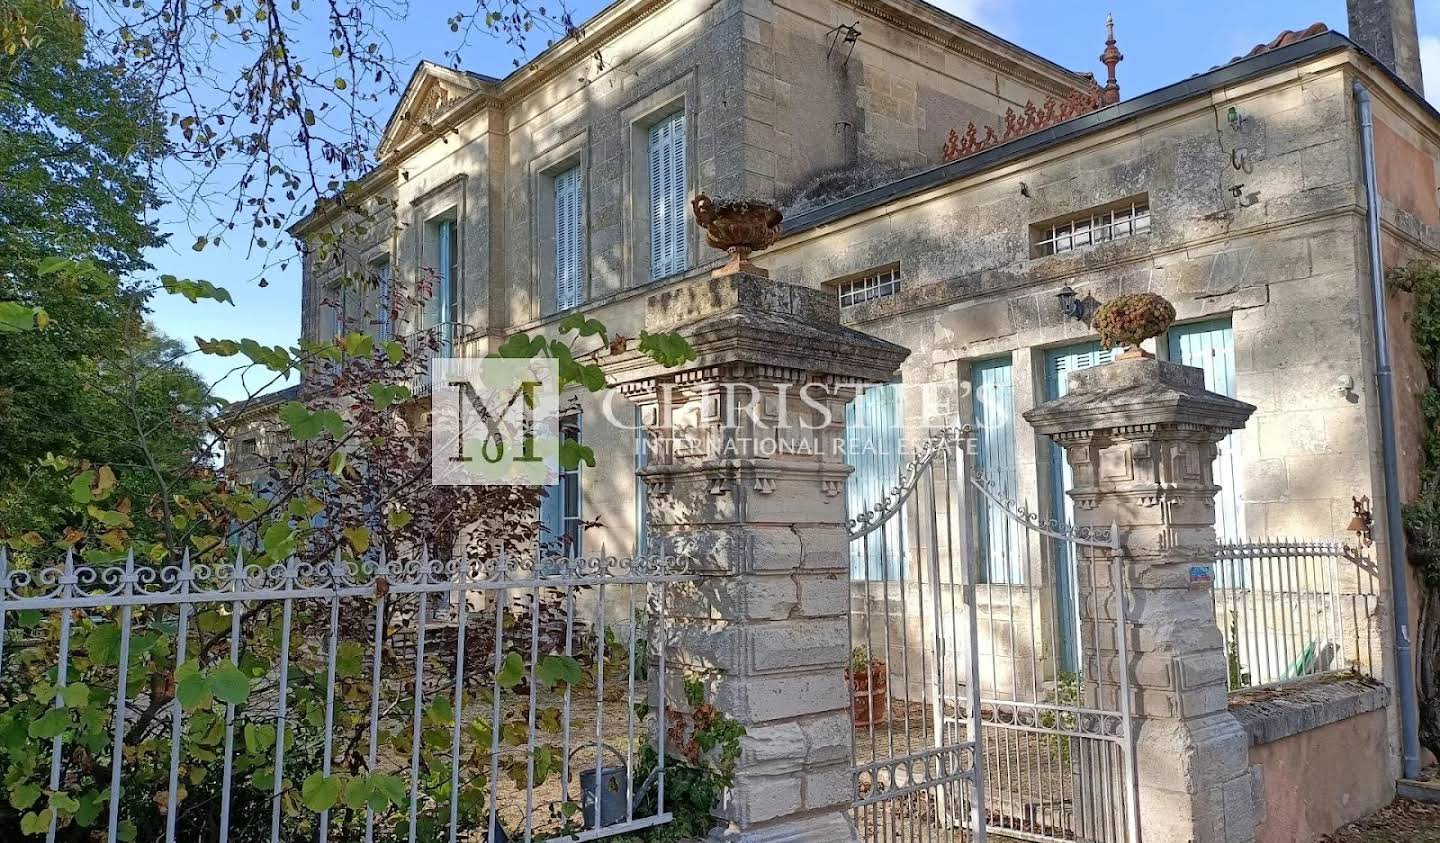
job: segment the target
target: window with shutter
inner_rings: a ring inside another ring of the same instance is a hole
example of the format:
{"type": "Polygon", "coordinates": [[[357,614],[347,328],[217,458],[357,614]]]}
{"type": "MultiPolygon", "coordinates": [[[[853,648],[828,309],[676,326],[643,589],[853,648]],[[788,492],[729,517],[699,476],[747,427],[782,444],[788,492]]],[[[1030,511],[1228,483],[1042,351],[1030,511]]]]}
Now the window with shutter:
{"type": "Polygon", "coordinates": [[[582,298],[582,261],[581,170],[578,166],[557,175],[554,181],[555,230],[555,263],[556,275],[555,299],[557,312],[580,306],[582,298]]]}
{"type": "MultiPolygon", "coordinates": [[[[845,409],[845,460],[854,470],[846,484],[847,512],[852,516],[873,509],[897,483],[902,465],[901,442],[900,383],[888,383],[868,387],[845,409]]],[[[904,518],[889,519],[884,528],[869,533],[862,542],[851,543],[851,570],[853,578],[877,581],[899,579],[904,571],[905,543],[904,518]]]]}
{"type": "MultiPolygon", "coordinates": [[[[1233,331],[1229,318],[1175,327],[1168,334],[1169,357],[1171,361],[1198,368],[1204,372],[1206,389],[1232,398],[1236,397],[1236,376],[1233,331]]],[[[1245,536],[1240,440],[1236,433],[1232,433],[1218,444],[1214,472],[1215,481],[1221,488],[1216,501],[1216,532],[1219,537],[1237,539],[1245,536]]]]}
{"type": "MultiPolygon", "coordinates": [[[[1017,494],[1012,363],[1009,357],[976,363],[972,368],[971,382],[976,445],[975,468],[1004,496],[1014,500],[1017,494]]],[[[1022,562],[1025,557],[1023,530],[998,507],[986,506],[979,520],[980,576],[988,583],[1019,584],[1024,582],[1025,572],[1022,562]]]]}
{"type": "Polygon", "coordinates": [[[688,251],[686,242],[685,205],[687,189],[685,125],[684,113],[680,112],[659,122],[650,129],[649,152],[651,257],[651,278],[657,279],[683,271],[688,268],[688,251]]]}
{"type": "MultiPolygon", "coordinates": [[[[1065,671],[1078,670],[1078,593],[1075,578],[1075,560],[1072,546],[1067,542],[1054,542],[1057,580],[1056,598],[1061,648],[1061,666],[1065,671]]],[[[1121,352],[1122,348],[1104,349],[1097,340],[1060,348],[1052,349],[1046,353],[1046,400],[1054,400],[1068,393],[1068,376],[1071,372],[1111,362],[1121,352]]],[[[1074,523],[1073,503],[1066,492],[1073,487],[1073,476],[1062,448],[1052,442],[1050,446],[1051,502],[1051,516],[1067,523],[1074,523]]]]}

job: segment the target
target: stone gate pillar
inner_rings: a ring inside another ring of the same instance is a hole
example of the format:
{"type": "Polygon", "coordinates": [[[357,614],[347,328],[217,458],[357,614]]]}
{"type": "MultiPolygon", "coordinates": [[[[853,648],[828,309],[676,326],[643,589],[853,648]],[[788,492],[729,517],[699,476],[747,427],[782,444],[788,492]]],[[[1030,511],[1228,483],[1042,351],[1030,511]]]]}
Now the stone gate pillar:
{"type": "MultiPolygon", "coordinates": [[[[1210,580],[1215,558],[1215,483],[1211,472],[1218,442],[1247,421],[1253,406],[1204,390],[1202,370],[1150,358],[1126,359],[1070,374],[1070,393],[1024,414],[1035,429],[1063,446],[1074,475],[1073,497],[1077,526],[1106,528],[1118,523],[1124,574],[1128,585],[1129,656],[1132,679],[1140,824],[1143,843],[1238,843],[1255,839],[1256,810],[1246,734],[1227,708],[1227,667],[1220,633],[1214,621],[1210,580]]],[[[1099,666],[1099,682],[1112,685],[1120,669],[1113,644],[1099,666]]],[[[1079,574],[1102,586],[1110,581],[1108,565],[1082,565],[1079,574]]],[[[1117,601],[1112,598],[1101,611],[1114,614],[1117,601]]]]}
{"type": "Polygon", "coordinates": [[[909,353],[906,349],[841,326],[835,295],[743,273],[701,280],[649,297],[645,325],[651,331],[677,331],[691,342],[698,358],[677,368],[662,368],[633,352],[607,358],[607,377],[640,409],[647,436],[646,482],[651,536],[665,552],[688,556],[702,577],[696,586],[671,587],[667,618],[673,668],[704,675],[713,703],[747,729],[733,787],[720,809],[721,836],[744,841],[807,841],[838,843],[856,837],[847,810],[852,800],[850,697],[844,673],[850,654],[848,552],[843,491],[849,469],[843,462],[844,410],[858,383],[886,382],[909,353]]]}

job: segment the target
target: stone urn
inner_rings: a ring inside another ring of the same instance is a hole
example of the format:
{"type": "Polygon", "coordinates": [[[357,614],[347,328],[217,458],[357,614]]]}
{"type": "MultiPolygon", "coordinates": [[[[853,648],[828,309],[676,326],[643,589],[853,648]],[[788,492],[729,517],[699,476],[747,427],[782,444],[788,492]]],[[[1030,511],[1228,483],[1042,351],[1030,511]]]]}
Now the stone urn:
{"type": "Polygon", "coordinates": [[[774,205],[754,199],[716,200],[702,194],[693,199],[692,205],[697,224],[706,231],[706,244],[731,254],[730,262],[711,273],[716,278],[744,272],[768,278],[768,272],[752,264],[748,259],[752,252],[764,250],[774,244],[781,234],[782,214],[774,205]]]}
{"type": "Polygon", "coordinates": [[[1154,356],[1141,348],[1141,343],[1166,331],[1176,318],[1175,308],[1166,298],[1153,293],[1137,293],[1122,295],[1108,301],[1099,308],[1091,322],[1106,349],[1121,345],[1128,346],[1128,350],[1120,356],[1125,359],[1154,356]]]}

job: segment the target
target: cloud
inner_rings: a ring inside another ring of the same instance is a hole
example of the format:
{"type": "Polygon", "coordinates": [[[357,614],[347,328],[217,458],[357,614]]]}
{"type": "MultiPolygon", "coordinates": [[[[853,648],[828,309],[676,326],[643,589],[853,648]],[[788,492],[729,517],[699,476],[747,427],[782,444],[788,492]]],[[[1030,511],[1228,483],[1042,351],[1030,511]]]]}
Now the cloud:
{"type": "Polygon", "coordinates": [[[1420,54],[1422,69],[1422,77],[1427,99],[1435,103],[1440,103],[1440,36],[1432,35],[1425,35],[1420,38],[1420,54]]]}

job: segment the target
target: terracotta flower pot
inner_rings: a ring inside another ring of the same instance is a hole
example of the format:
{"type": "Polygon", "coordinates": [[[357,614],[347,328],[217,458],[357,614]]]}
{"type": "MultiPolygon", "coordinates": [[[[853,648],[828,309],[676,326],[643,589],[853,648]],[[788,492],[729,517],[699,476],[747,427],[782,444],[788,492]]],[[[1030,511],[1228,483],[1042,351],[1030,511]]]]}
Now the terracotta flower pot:
{"type": "Polygon", "coordinates": [[[1122,355],[1127,358],[1152,356],[1139,347],[1144,340],[1160,335],[1172,324],[1176,316],[1174,306],[1163,297],[1153,293],[1138,293],[1119,296],[1108,301],[1099,308],[1092,323],[1106,349],[1122,344],[1130,348],[1122,355]]]}
{"type": "Polygon", "coordinates": [[[768,272],[751,264],[748,259],[752,252],[764,250],[774,244],[781,234],[782,213],[772,205],[753,199],[715,200],[702,193],[693,200],[692,205],[697,223],[706,231],[706,241],[708,245],[727,252],[732,256],[728,264],[712,273],[717,278],[743,271],[768,278],[768,272]]]}
{"type": "Polygon", "coordinates": [[[885,721],[888,713],[888,682],[886,668],[884,662],[874,661],[864,670],[847,669],[846,674],[852,694],[852,716],[855,727],[863,727],[885,721]]]}

